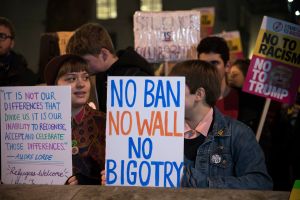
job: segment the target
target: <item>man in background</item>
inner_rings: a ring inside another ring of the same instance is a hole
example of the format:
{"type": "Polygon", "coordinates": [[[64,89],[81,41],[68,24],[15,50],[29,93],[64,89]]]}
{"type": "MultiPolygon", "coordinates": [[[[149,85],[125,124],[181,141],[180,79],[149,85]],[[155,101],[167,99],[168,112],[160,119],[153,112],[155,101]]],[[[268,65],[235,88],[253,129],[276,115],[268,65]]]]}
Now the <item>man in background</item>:
{"type": "Polygon", "coordinates": [[[27,62],[24,57],[20,54],[18,54],[12,50],[15,44],[15,30],[13,25],[10,20],[0,16],[0,86],[26,86],[35,85],[37,80],[37,76],[27,67],[27,62]]]}
{"type": "Polygon", "coordinates": [[[229,54],[229,49],[226,42],[223,38],[219,37],[211,36],[213,37],[207,37],[201,40],[197,47],[198,59],[208,62],[212,64],[217,67],[221,80],[221,93],[219,98],[216,103],[216,107],[224,114],[230,116],[235,119],[239,118],[238,117],[239,98],[238,93],[235,89],[233,89],[227,84],[226,77],[226,73],[228,73],[230,69],[229,54]]]}

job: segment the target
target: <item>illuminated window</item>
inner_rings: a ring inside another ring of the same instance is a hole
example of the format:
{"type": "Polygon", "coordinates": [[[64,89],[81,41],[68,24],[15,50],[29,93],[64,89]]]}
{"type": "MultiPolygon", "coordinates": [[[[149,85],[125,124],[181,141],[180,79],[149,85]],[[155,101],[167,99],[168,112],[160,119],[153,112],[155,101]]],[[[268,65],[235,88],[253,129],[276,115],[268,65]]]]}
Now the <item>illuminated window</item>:
{"type": "Polygon", "coordinates": [[[141,3],[140,10],[143,11],[162,11],[162,4],[161,0],[141,0],[140,3],[141,3]]]}
{"type": "Polygon", "coordinates": [[[117,7],[116,0],[97,0],[96,3],[97,3],[96,8],[97,18],[100,19],[112,19],[117,17],[117,7]]]}

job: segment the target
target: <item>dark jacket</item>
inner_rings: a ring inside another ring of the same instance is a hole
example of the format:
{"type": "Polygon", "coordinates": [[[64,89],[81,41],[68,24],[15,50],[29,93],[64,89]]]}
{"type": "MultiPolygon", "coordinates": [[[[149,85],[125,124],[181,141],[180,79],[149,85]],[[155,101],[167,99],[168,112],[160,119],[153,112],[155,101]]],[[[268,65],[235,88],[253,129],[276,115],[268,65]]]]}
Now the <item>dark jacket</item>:
{"type": "Polygon", "coordinates": [[[260,120],[261,114],[263,110],[265,101],[265,98],[255,95],[245,92],[240,89],[236,89],[239,93],[239,107],[238,120],[241,121],[247,125],[252,129],[254,133],[256,133],[260,120]]]}
{"type": "Polygon", "coordinates": [[[30,70],[27,66],[27,62],[23,56],[12,51],[7,55],[1,56],[0,57],[0,86],[31,86],[36,84],[37,82],[37,75],[30,70]]]}
{"type": "Polygon", "coordinates": [[[271,190],[273,185],[272,180],[267,171],[263,152],[256,140],[254,133],[249,127],[242,123],[220,113],[217,108],[214,108],[213,122],[204,143],[199,146],[197,152],[196,161],[191,161],[185,155],[185,166],[181,185],[184,187],[215,188],[244,189],[271,190]]]}
{"type": "Polygon", "coordinates": [[[105,72],[96,74],[96,82],[97,94],[99,106],[99,110],[105,112],[106,114],[106,108],[107,86],[107,77],[110,76],[153,76],[154,74],[154,70],[152,66],[146,61],[146,59],[141,56],[131,48],[126,48],[128,49],[120,51],[117,55],[119,59],[105,72]]]}

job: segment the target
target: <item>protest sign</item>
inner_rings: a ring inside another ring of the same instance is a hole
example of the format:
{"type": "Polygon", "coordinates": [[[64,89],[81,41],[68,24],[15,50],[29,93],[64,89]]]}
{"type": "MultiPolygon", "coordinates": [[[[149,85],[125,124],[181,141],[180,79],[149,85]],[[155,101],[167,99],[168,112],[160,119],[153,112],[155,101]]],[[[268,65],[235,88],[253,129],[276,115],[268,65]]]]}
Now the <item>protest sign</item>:
{"type": "Polygon", "coordinates": [[[196,48],[200,40],[200,12],[195,10],[191,11],[175,11],[153,12],[141,12],[139,11],[134,14],[134,36],[135,50],[150,62],[153,63],[157,63],[167,61],[179,61],[197,57],[197,53],[196,48]]]}
{"type": "Polygon", "coordinates": [[[183,154],[184,111],[185,77],[108,77],[108,84],[107,114],[106,133],[106,185],[129,186],[177,187],[180,187],[180,180],[183,168],[183,154]]]}
{"type": "Polygon", "coordinates": [[[72,176],[71,129],[71,88],[68,86],[33,86],[29,87],[0,87],[1,119],[1,168],[2,182],[6,184],[64,184],[68,177],[72,176]]]}
{"type": "Polygon", "coordinates": [[[300,73],[300,26],[288,22],[264,16],[262,24],[258,36],[251,61],[242,91],[244,91],[284,103],[293,103],[296,97],[297,91],[300,81],[299,77],[300,73]]]}
{"type": "Polygon", "coordinates": [[[74,33],[75,32],[57,32],[58,40],[59,49],[60,51],[60,55],[66,54],[66,47],[69,40],[74,33]]]}
{"type": "Polygon", "coordinates": [[[213,32],[214,23],[215,19],[215,8],[213,7],[204,7],[200,8],[194,9],[200,11],[201,15],[201,38],[204,38],[211,35],[213,32]]]}
{"type": "Polygon", "coordinates": [[[230,31],[228,32],[224,32],[217,34],[214,35],[224,38],[227,44],[230,51],[230,62],[232,63],[238,59],[243,59],[244,57],[243,53],[241,40],[240,33],[239,31],[230,31]]]}

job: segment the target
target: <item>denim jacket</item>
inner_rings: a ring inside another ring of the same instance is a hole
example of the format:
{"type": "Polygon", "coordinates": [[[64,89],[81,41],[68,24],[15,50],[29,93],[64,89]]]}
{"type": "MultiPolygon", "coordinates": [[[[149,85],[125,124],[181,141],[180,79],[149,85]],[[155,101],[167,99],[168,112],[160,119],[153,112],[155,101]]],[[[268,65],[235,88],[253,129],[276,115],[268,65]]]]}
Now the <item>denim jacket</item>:
{"type": "Polygon", "coordinates": [[[206,139],[203,144],[198,147],[197,154],[195,162],[184,158],[185,165],[181,184],[183,187],[216,188],[227,188],[250,189],[254,189],[271,190],[273,185],[272,180],[267,171],[263,152],[256,140],[255,135],[249,127],[242,123],[226,116],[222,115],[218,109],[214,107],[213,121],[206,139]]]}

